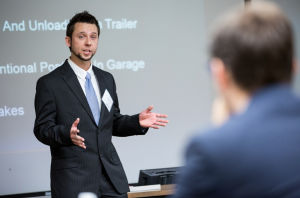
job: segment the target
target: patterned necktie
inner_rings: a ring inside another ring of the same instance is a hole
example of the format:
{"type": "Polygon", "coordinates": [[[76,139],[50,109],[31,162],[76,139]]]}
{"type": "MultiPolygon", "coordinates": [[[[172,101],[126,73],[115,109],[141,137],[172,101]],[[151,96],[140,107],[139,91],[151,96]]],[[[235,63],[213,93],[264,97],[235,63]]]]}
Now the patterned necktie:
{"type": "Polygon", "coordinates": [[[98,125],[100,117],[100,110],[98,100],[94,89],[91,80],[91,76],[89,72],[87,72],[87,74],[85,78],[86,80],[85,85],[86,97],[90,107],[96,123],[98,125]]]}

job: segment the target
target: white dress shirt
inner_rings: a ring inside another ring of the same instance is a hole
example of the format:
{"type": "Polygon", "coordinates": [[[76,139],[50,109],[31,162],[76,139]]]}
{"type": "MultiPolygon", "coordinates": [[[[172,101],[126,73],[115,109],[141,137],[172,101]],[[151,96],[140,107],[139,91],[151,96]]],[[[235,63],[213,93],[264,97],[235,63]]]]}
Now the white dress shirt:
{"type": "Polygon", "coordinates": [[[99,85],[96,77],[94,73],[92,67],[92,63],[91,65],[87,71],[86,71],[78,66],[69,58],[68,57],[68,62],[71,67],[75,73],[81,86],[84,93],[86,95],[85,87],[85,83],[86,79],[85,79],[87,72],[89,72],[91,76],[91,81],[96,94],[99,106],[100,111],[101,109],[101,99],[99,85]]]}

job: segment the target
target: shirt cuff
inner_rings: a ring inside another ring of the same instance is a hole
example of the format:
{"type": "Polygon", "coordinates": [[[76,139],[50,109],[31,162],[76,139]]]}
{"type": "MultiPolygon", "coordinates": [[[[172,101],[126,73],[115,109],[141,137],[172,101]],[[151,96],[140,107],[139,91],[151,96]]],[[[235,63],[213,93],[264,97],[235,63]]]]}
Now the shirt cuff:
{"type": "Polygon", "coordinates": [[[146,133],[147,132],[149,128],[145,128],[141,126],[141,129],[142,133],[146,133]]]}

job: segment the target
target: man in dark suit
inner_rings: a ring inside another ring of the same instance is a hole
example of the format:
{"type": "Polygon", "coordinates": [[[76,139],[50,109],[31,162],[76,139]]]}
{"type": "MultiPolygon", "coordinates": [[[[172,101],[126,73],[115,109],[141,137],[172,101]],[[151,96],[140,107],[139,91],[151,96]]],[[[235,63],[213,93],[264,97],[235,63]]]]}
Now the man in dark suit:
{"type": "Polygon", "coordinates": [[[136,115],[130,116],[120,114],[115,82],[112,75],[91,65],[91,59],[97,50],[100,31],[98,23],[94,16],[85,11],[75,15],[67,26],[66,43],[71,52],[70,58],[65,61],[63,65],[52,72],[40,78],[37,83],[35,102],[36,117],[34,129],[35,136],[43,143],[50,146],[52,159],[51,164],[51,189],[52,197],[75,198],[81,192],[94,192],[100,197],[126,197],[129,190],[127,179],[118,155],[111,141],[112,135],[121,136],[142,135],[146,133],[149,127],[156,128],[160,126],[165,126],[168,121],[163,119],[167,115],[151,113],[153,106],[136,115]]]}
{"type": "Polygon", "coordinates": [[[290,85],[295,64],[293,60],[293,42],[292,29],[289,21],[279,8],[274,4],[254,1],[251,5],[242,10],[234,11],[224,17],[217,24],[213,37],[211,47],[211,73],[220,96],[222,100],[229,112],[228,120],[197,135],[191,140],[186,153],[186,167],[179,181],[175,198],[222,197],[238,198],[253,197],[300,197],[300,100],[292,91],[290,85]]]}

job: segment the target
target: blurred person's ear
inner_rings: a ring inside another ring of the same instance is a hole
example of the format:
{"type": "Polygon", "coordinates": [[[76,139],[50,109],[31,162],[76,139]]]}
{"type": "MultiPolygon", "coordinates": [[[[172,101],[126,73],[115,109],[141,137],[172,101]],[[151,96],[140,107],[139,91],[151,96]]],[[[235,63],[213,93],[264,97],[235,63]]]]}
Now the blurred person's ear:
{"type": "Polygon", "coordinates": [[[296,75],[297,71],[298,73],[299,67],[298,62],[295,58],[293,61],[293,69],[292,67],[293,71],[293,74],[296,75]]]}
{"type": "Polygon", "coordinates": [[[217,58],[212,58],[210,63],[212,78],[213,76],[214,83],[219,94],[223,95],[225,91],[229,88],[230,82],[231,81],[229,72],[227,71],[224,63],[221,59],[217,58]]]}
{"type": "Polygon", "coordinates": [[[212,104],[211,119],[212,124],[216,126],[220,126],[228,120],[230,113],[229,109],[228,104],[226,101],[226,92],[229,88],[230,82],[230,77],[229,73],[226,69],[224,62],[221,59],[217,58],[212,58],[210,62],[211,72],[214,83],[214,85],[216,88],[219,96],[217,96],[214,100],[212,104]]]}

